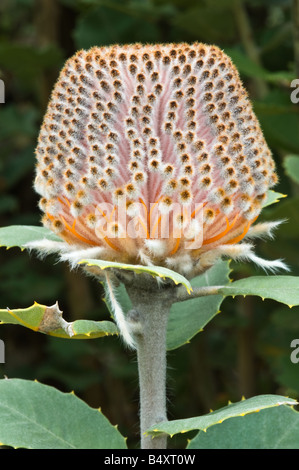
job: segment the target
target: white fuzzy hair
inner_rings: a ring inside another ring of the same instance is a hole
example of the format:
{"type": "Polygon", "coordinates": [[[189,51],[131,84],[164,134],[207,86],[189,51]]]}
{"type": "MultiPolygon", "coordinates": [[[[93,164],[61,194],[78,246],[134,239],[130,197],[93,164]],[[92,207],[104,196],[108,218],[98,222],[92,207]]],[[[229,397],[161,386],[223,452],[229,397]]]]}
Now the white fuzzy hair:
{"type": "Polygon", "coordinates": [[[271,222],[262,222],[255,225],[251,226],[247,234],[245,235],[244,240],[246,239],[261,238],[268,238],[273,239],[274,237],[274,233],[273,233],[281,224],[286,222],[285,218],[284,220],[280,220],[271,222]]]}
{"type": "Polygon", "coordinates": [[[106,289],[106,293],[109,298],[110,304],[113,310],[113,315],[122,337],[127,346],[132,349],[136,349],[135,341],[134,341],[131,330],[129,322],[127,322],[125,315],[123,312],[121,307],[117,300],[116,296],[113,289],[113,283],[108,273],[105,272],[105,278],[106,282],[105,285],[106,289]]]}

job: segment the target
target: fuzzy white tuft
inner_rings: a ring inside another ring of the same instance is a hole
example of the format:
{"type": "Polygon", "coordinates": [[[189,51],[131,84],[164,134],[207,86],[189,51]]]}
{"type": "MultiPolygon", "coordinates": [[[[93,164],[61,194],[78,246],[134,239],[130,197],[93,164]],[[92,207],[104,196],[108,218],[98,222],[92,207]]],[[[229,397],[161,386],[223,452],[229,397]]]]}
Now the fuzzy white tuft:
{"type": "Polygon", "coordinates": [[[193,262],[190,254],[189,253],[185,253],[172,258],[170,257],[166,259],[166,265],[171,269],[176,270],[184,275],[190,275],[192,272],[194,265],[193,267],[193,262]]]}
{"type": "Polygon", "coordinates": [[[246,243],[240,243],[242,244],[222,245],[218,246],[215,250],[219,255],[220,256],[226,256],[231,258],[237,261],[240,260],[244,260],[248,259],[248,257],[252,252],[253,248],[254,248],[252,244],[246,243]]]}
{"type": "Polygon", "coordinates": [[[145,239],[144,243],[151,253],[155,256],[164,256],[165,252],[165,241],[160,239],[145,239]]]}
{"type": "Polygon", "coordinates": [[[111,306],[113,310],[114,317],[123,339],[128,346],[132,349],[136,349],[136,345],[131,333],[131,329],[127,321],[120,305],[117,300],[113,290],[113,284],[109,275],[105,272],[106,284],[106,293],[108,294],[111,306]]]}
{"type": "Polygon", "coordinates": [[[101,259],[104,251],[106,250],[102,247],[91,247],[93,248],[82,249],[78,249],[71,252],[66,252],[60,255],[60,261],[69,262],[71,269],[73,269],[78,266],[78,262],[84,259],[101,259]]]}
{"type": "Polygon", "coordinates": [[[154,264],[151,259],[149,255],[145,253],[143,249],[140,249],[138,253],[140,259],[142,264],[148,266],[154,266],[154,264]]]}
{"type": "Polygon", "coordinates": [[[253,225],[245,236],[244,239],[259,238],[268,238],[273,239],[274,237],[274,230],[276,230],[281,224],[286,222],[286,220],[277,220],[279,221],[272,222],[268,222],[258,223],[257,225],[253,225]]]}
{"type": "Polygon", "coordinates": [[[275,260],[265,260],[261,258],[254,254],[253,250],[254,246],[248,243],[240,243],[242,244],[230,245],[224,245],[217,247],[217,251],[222,255],[230,257],[237,261],[251,261],[253,262],[267,272],[268,271],[274,273],[280,270],[284,270],[289,271],[288,267],[281,259],[275,260]]]}
{"type": "Polygon", "coordinates": [[[44,257],[50,254],[55,253],[60,253],[74,250],[74,246],[69,246],[66,242],[62,242],[52,241],[47,239],[43,239],[43,240],[34,241],[26,243],[23,247],[29,250],[37,250],[39,255],[42,257],[44,257]]]}
{"type": "Polygon", "coordinates": [[[274,273],[275,273],[280,270],[282,270],[289,271],[290,269],[283,261],[279,259],[275,260],[265,260],[259,257],[253,253],[248,254],[248,259],[250,260],[267,272],[268,271],[274,273]]]}

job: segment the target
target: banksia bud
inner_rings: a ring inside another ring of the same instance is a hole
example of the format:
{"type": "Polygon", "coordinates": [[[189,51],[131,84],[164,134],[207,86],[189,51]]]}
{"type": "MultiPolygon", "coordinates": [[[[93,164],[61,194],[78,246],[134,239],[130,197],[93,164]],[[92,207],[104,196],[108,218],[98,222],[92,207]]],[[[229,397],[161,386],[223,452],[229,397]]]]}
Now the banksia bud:
{"type": "Polygon", "coordinates": [[[79,52],[66,62],[52,94],[40,133],[36,150],[37,162],[35,189],[41,195],[40,208],[44,212],[43,223],[69,244],[78,248],[99,247],[99,258],[136,264],[154,264],[171,267],[190,276],[203,271],[224,254],[240,256],[243,245],[247,257],[249,244],[238,244],[250,231],[250,227],[259,215],[268,190],[277,180],[273,160],[236,69],[229,58],[217,47],[198,44],[177,44],[145,46],[138,45],[102,47],[79,52]]]}

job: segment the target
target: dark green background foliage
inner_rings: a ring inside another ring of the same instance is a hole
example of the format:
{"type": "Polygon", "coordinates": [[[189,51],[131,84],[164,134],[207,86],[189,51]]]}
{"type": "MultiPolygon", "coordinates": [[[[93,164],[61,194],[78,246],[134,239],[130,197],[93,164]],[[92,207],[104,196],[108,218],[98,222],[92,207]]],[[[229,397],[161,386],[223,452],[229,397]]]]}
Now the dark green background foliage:
{"type": "MultiPolygon", "coordinates": [[[[34,150],[41,122],[52,87],[65,60],[79,49],[116,43],[199,41],[217,44],[231,55],[251,96],[257,114],[277,164],[280,182],[276,190],[289,195],[281,202],[265,210],[262,217],[271,221],[282,217],[290,219],[278,231],[275,241],[257,243],[257,252],[266,258],[285,258],[295,276],[299,274],[299,184],[286,173],[284,161],[289,154],[299,155],[299,107],[290,101],[290,81],[298,74],[299,56],[296,60],[291,0],[121,0],[2,0],[0,7],[0,77],[6,85],[6,104],[0,104],[0,226],[19,224],[35,225],[39,223],[38,199],[32,188],[34,173],[34,150]]],[[[191,343],[169,353],[169,417],[173,419],[199,415],[227,404],[228,400],[237,401],[261,393],[275,393],[299,398],[299,365],[290,362],[290,342],[299,336],[299,311],[257,298],[238,298],[223,301],[220,314],[191,343]]],[[[135,446],[138,439],[138,407],[137,368],[134,354],[127,352],[119,340],[114,338],[80,341],[54,339],[22,328],[7,325],[0,328],[0,337],[6,345],[6,364],[0,367],[1,376],[37,379],[65,391],[73,390],[92,406],[101,406],[103,412],[129,438],[128,445],[135,446]]],[[[0,307],[20,308],[29,306],[35,301],[49,305],[58,300],[66,318],[72,321],[79,318],[108,319],[101,286],[77,272],[70,273],[67,267],[50,257],[43,261],[17,249],[0,251],[0,307]]],[[[261,272],[250,265],[236,265],[231,276],[235,279],[261,272]]]]}

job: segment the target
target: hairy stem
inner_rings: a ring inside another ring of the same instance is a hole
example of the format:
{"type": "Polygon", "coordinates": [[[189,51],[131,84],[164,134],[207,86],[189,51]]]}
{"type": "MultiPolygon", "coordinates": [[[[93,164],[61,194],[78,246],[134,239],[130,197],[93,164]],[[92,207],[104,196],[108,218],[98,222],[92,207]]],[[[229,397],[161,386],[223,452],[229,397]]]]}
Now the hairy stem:
{"type": "Polygon", "coordinates": [[[140,395],[140,417],[141,449],[167,449],[167,436],[163,435],[153,438],[150,436],[145,435],[145,431],[159,422],[167,420],[166,409],[166,336],[168,317],[172,301],[168,292],[163,290],[149,291],[136,288],[128,285],[127,289],[135,310],[129,312],[128,320],[132,323],[138,324],[138,328],[135,333],[135,338],[137,349],[140,395]]]}

